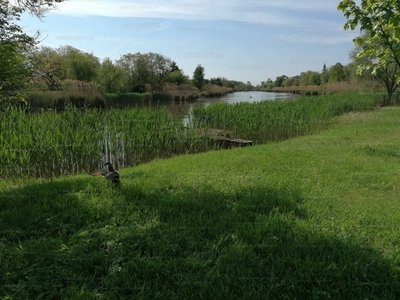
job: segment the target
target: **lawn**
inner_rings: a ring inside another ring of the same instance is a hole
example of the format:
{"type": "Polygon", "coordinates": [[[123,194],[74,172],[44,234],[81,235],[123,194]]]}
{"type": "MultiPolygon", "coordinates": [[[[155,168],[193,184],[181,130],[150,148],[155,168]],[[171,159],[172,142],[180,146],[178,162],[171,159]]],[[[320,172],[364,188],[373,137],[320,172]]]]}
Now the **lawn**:
{"type": "Polygon", "coordinates": [[[175,157],[119,170],[122,182],[119,188],[110,186],[103,178],[81,175],[49,180],[0,181],[0,299],[398,299],[400,295],[400,196],[400,108],[380,108],[369,112],[347,114],[335,118],[329,127],[314,134],[275,143],[175,157]]]}

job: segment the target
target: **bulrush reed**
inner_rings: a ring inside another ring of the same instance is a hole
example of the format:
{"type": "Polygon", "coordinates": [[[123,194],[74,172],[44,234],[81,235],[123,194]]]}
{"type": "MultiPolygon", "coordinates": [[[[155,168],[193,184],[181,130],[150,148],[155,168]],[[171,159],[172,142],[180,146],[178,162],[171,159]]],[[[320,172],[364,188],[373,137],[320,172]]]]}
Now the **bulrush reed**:
{"type": "Polygon", "coordinates": [[[351,93],[353,94],[337,94],[283,101],[266,101],[257,103],[219,104],[206,107],[194,107],[189,130],[184,127],[181,117],[171,116],[166,108],[158,107],[103,110],[99,109],[81,110],[74,108],[64,110],[60,112],[52,111],[43,111],[39,113],[30,113],[24,109],[8,108],[0,112],[0,157],[2,157],[2,173],[0,177],[25,177],[50,178],[69,174],[84,173],[100,168],[104,162],[110,161],[118,168],[132,166],[158,158],[165,158],[184,153],[197,153],[220,147],[209,142],[207,136],[198,134],[197,128],[215,128],[233,131],[235,137],[252,140],[258,143],[282,140],[314,132],[327,126],[333,117],[351,111],[361,111],[371,109],[374,104],[374,99],[371,95],[351,93]]]}
{"type": "Polygon", "coordinates": [[[220,103],[210,106],[198,106],[193,109],[193,116],[192,121],[195,126],[206,126],[234,131],[235,135],[247,139],[253,140],[257,143],[264,143],[272,141],[278,141],[310,133],[326,127],[333,117],[351,111],[362,111],[370,109],[374,106],[376,98],[373,94],[349,93],[325,95],[315,97],[304,97],[283,101],[279,100],[254,103],[239,103],[232,105],[224,103],[220,103]]]}
{"type": "Polygon", "coordinates": [[[112,109],[108,110],[95,109],[82,111],[74,108],[61,111],[45,111],[38,113],[30,113],[24,110],[9,107],[0,113],[0,154],[2,158],[2,177],[11,177],[30,176],[50,178],[56,176],[86,172],[101,167],[101,163],[109,160],[115,163],[117,167],[131,166],[157,158],[161,158],[189,151],[195,151],[190,135],[183,134],[184,130],[181,118],[172,117],[165,108],[143,108],[119,110],[112,109]]]}

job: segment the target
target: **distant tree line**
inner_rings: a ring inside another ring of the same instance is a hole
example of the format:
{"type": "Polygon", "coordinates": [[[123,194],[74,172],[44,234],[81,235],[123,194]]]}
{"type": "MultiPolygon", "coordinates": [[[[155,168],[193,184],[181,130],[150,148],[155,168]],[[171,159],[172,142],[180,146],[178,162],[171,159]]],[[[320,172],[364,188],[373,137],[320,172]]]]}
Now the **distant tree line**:
{"type": "Polygon", "coordinates": [[[261,82],[261,87],[264,88],[271,89],[274,87],[297,86],[317,85],[318,86],[335,83],[342,82],[350,82],[360,78],[360,76],[356,74],[356,67],[355,63],[351,63],[347,65],[343,65],[339,62],[334,65],[328,68],[325,63],[322,68],[321,72],[313,71],[309,70],[305,72],[302,72],[298,75],[290,77],[285,75],[277,76],[275,80],[269,78],[265,81],[261,82]]]}

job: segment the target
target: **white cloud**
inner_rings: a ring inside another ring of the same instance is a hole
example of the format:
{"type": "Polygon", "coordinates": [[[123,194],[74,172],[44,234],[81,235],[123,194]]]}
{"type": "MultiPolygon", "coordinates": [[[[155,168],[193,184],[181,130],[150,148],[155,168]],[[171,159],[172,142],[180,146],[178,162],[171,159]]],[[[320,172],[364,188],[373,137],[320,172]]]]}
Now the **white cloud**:
{"type": "Polygon", "coordinates": [[[201,0],[197,1],[187,0],[179,0],[174,2],[154,1],[123,1],[119,0],[115,1],[103,0],[68,0],[57,5],[57,9],[51,13],[78,16],[91,16],[149,18],[200,20],[222,20],[250,22],[267,22],[279,25],[293,25],[299,23],[299,16],[297,16],[298,11],[316,10],[325,11],[332,7],[325,4],[317,4],[320,2],[312,1],[312,5],[303,0],[293,1],[292,0],[268,2],[267,4],[263,1],[252,1],[244,2],[240,0],[235,0],[225,1],[221,0],[213,1],[201,0]],[[291,15],[286,12],[291,10],[291,15]]]}
{"type": "Polygon", "coordinates": [[[303,32],[290,36],[282,36],[281,39],[283,41],[300,44],[320,44],[333,45],[345,43],[351,43],[352,41],[357,35],[356,33],[351,31],[347,32],[343,30],[340,31],[323,33],[323,31],[317,32],[303,32]]]}

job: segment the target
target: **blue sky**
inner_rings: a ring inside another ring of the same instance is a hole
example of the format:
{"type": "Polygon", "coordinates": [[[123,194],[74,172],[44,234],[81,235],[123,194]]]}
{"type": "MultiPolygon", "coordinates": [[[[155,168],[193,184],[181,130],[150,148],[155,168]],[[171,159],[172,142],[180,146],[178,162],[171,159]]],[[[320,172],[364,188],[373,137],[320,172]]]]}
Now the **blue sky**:
{"type": "Polygon", "coordinates": [[[57,9],[46,14],[42,21],[26,14],[22,16],[21,23],[29,34],[39,29],[42,33],[42,45],[55,48],[65,45],[70,45],[86,52],[92,53],[101,59],[108,57],[114,60],[127,53],[142,53],[153,52],[162,54],[175,61],[185,74],[191,77],[198,63],[205,67],[205,78],[218,77],[225,77],[232,80],[249,81],[254,85],[269,78],[274,79],[279,75],[295,76],[306,70],[321,71],[324,62],[328,67],[338,62],[348,64],[348,54],[354,47],[352,40],[358,33],[343,30],[345,19],[342,13],[336,9],[338,2],[331,0],[287,0],[259,1],[215,0],[205,1],[179,0],[173,1],[139,0],[135,1],[85,0],[70,0],[57,5],[57,9]]]}

